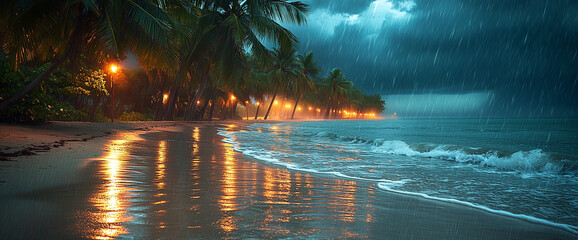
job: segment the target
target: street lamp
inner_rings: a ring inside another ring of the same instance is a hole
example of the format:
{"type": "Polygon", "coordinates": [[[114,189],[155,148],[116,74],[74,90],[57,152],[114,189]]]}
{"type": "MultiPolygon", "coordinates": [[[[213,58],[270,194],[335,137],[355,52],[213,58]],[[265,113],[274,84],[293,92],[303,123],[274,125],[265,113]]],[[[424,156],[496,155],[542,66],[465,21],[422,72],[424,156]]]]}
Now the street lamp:
{"type": "Polygon", "coordinates": [[[113,77],[117,70],[118,69],[116,65],[114,64],[113,63],[110,67],[111,73],[112,71],[111,78],[111,83],[112,99],[111,122],[114,122],[115,103],[114,96],[114,82],[113,77]]]}

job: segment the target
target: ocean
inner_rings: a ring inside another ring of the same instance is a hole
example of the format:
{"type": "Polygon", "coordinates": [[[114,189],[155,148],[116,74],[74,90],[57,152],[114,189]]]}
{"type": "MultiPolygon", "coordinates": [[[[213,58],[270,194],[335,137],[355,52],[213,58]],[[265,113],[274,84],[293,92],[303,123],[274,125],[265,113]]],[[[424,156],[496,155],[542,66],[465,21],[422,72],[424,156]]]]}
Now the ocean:
{"type": "Polygon", "coordinates": [[[279,167],[337,178],[350,179],[375,183],[382,190],[469,206],[491,212],[555,226],[578,232],[578,119],[401,119],[395,120],[313,121],[278,122],[269,124],[259,123],[251,125],[240,131],[230,131],[222,127],[219,133],[225,137],[224,141],[233,144],[235,150],[252,159],[279,167]]]}

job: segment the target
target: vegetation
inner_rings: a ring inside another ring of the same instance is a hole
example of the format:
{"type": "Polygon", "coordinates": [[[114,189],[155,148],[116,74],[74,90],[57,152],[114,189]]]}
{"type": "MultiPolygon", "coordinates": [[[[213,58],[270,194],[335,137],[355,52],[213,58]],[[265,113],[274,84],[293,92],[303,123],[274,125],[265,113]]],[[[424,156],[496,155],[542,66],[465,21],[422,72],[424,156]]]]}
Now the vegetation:
{"type": "Polygon", "coordinates": [[[244,119],[297,118],[369,118],[384,110],[384,104],[379,95],[365,95],[348,80],[339,69],[333,69],[324,77],[320,76],[321,70],[311,51],[301,56],[297,54],[298,39],[279,23],[305,24],[308,6],[298,1],[276,0],[203,0],[184,1],[176,0],[154,1],[104,0],[62,1],[38,0],[34,1],[9,0],[0,2],[0,121],[33,122],[51,120],[104,121],[104,116],[117,118],[124,121],[155,120],[181,120],[244,119]],[[143,69],[131,70],[124,69],[116,73],[107,70],[110,64],[125,59],[128,53],[135,53],[143,69]],[[275,43],[278,47],[271,51],[264,46],[263,39],[275,43]]]}

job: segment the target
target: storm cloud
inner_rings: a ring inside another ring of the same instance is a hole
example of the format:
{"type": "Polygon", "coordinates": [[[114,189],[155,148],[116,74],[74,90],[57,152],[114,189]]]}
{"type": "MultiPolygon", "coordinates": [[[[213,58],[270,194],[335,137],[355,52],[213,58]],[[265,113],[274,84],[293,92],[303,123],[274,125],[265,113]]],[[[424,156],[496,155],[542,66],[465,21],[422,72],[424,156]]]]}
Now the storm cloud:
{"type": "MultiPolygon", "coordinates": [[[[372,1],[326,0],[306,1],[311,7],[307,26],[286,26],[300,38],[302,51],[313,51],[325,71],[335,67],[341,68],[348,79],[367,92],[382,94],[392,107],[401,105],[390,101],[403,99],[403,95],[428,95],[453,96],[479,94],[485,96],[483,105],[476,103],[477,109],[458,107],[469,111],[452,113],[456,115],[464,114],[468,117],[484,116],[525,117],[557,117],[578,116],[578,97],[575,89],[578,77],[578,2],[565,0],[508,1],[498,0],[448,0],[440,1],[418,0],[376,0],[372,1]]],[[[426,108],[423,112],[428,116],[440,116],[426,108]]],[[[419,116],[419,112],[406,113],[419,116]]]]}

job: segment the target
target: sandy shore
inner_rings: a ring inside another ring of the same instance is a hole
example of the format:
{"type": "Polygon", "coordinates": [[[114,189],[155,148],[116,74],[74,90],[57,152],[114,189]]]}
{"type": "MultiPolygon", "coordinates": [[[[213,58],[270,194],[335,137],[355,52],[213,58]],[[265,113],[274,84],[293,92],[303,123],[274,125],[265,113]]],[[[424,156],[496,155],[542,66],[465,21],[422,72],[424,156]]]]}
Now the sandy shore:
{"type": "Polygon", "coordinates": [[[174,126],[178,124],[174,122],[128,122],[106,123],[74,122],[49,122],[35,125],[20,125],[0,123],[0,161],[7,161],[20,156],[34,155],[41,152],[46,152],[53,148],[61,147],[68,142],[86,141],[105,136],[122,131],[147,131],[174,126]]]}
{"type": "Polygon", "coordinates": [[[116,238],[149,239],[234,238],[308,238],[331,239],[335,238],[404,239],[578,239],[576,235],[561,229],[494,214],[468,207],[382,191],[372,183],[313,175],[272,166],[244,157],[232,149],[217,133],[217,128],[242,129],[244,122],[204,124],[149,122],[145,123],[52,123],[40,126],[0,126],[2,130],[0,144],[4,150],[15,150],[69,140],[65,145],[36,155],[15,157],[9,162],[1,162],[0,175],[0,239],[99,239],[116,238]]]}

